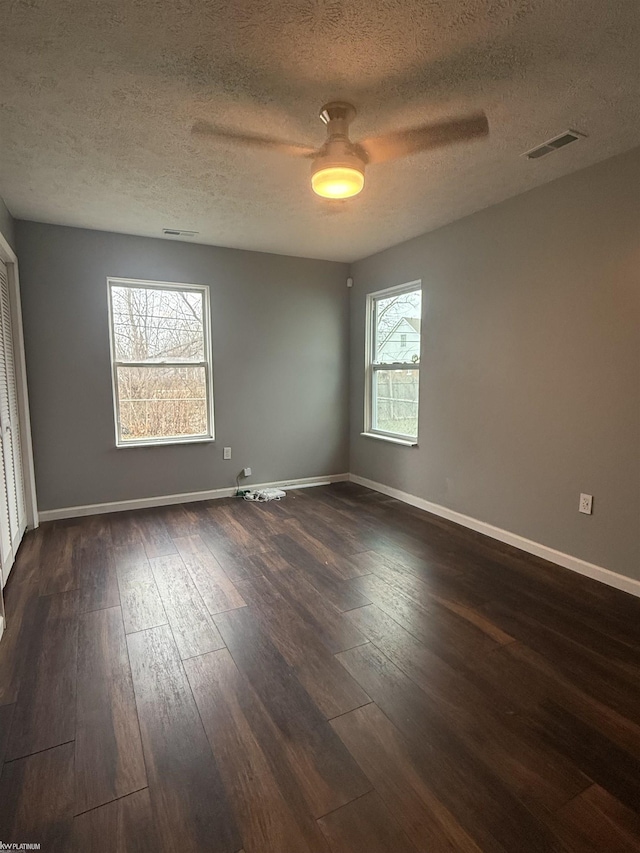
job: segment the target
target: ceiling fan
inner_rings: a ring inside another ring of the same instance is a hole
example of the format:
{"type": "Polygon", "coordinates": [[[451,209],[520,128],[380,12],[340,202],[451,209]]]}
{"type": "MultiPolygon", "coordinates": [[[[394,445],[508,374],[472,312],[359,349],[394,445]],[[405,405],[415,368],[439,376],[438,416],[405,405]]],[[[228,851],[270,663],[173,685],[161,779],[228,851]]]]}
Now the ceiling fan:
{"type": "Polygon", "coordinates": [[[322,107],[319,115],[327,130],[327,139],[320,148],[288,142],[257,134],[247,134],[213,126],[203,121],[196,122],[192,128],[193,134],[228,140],[239,144],[278,151],[289,155],[312,159],[311,185],[316,195],[332,199],[344,199],[357,195],[364,187],[365,166],[401,158],[420,151],[461,142],[488,135],[489,129],[487,118],[482,111],[462,117],[388,133],[353,142],[349,138],[349,126],[356,114],[355,108],[347,102],[331,102],[322,107]]]}

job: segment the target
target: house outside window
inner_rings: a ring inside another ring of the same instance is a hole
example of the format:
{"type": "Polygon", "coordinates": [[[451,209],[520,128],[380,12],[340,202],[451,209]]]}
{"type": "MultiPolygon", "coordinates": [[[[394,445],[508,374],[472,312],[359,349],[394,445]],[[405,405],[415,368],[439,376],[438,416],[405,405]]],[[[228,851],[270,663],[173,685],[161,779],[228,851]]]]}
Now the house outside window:
{"type": "Polygon", "coordinates": [[[365,432],[416,443],[418,434],[418,421],[422,302],[420,281],[369,294],[367,298],[367,334],[365,406],[365,432]]]}
{"type": "Polygon", "coordinates": [[[205,286],[109,278],[108,285],[110,333],[116,440],[117,447],[209,441],[214,439],[212,372],[210,333],[209,289],[205,286]]]}

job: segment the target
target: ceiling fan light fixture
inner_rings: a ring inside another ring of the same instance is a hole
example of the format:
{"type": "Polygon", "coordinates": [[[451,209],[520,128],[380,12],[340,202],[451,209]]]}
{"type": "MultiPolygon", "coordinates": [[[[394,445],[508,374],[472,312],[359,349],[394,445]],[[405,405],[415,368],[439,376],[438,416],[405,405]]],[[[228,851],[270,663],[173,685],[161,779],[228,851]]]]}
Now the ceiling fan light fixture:
{"type": "Polygon", "coordinates": [[[332,199],[344,199],[352,197],[360,193],[364,186],[364,171],[350,166],[323,166],[312,174],[311,182],[313,191],[321,197],[332,199]]]}
{"type": "MultiPolygon", "coordinates": [[[[307,144],[293,143],[258,134],[249,134],[210,126],[203,122],[197,123],[191,128],[194,134],[210,134],[215,138],[238,143],[260,149],[275,150],[294,156],[312,159],[311,183],[314,193],[323,198],[338,200],[353,198],[363,190],[365,182],[365,167],[370,164],[382,163],[431,149],[468,141],[489,135],[489,124],[484,111],[460,117],[390,132],[352,142],[349,136],[349,126],[357,112],[350,103],[336,101],[327,104],[320,110],[320,118],[326,127],[326,140],[319,150],[307,144]]],[[[555,140],[559,148],[563,138],[555,140]]]]}

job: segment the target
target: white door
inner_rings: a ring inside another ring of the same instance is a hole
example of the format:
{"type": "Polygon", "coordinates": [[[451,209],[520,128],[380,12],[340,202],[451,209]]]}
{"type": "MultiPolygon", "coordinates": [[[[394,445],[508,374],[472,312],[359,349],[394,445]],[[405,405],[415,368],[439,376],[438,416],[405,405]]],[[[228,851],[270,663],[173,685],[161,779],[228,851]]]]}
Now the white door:
{"type": "Polygon", "coordinates": [[[19,414],[9,285],[6,265],[0,260],[0,461],[0,549],[2,560],[2,583],[5,583],[26,527],[26,511],[21,450],[19,414]]]}

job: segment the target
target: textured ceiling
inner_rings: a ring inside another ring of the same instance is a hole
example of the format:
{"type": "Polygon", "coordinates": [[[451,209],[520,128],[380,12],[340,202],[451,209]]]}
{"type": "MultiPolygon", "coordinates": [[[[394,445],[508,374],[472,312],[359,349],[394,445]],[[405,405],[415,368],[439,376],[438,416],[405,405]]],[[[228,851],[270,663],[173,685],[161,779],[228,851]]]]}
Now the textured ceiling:
{"type": "Polygon", "coordinates": [[[247,0],[0,0],[0,192],[15,217],[159,237],[163,226],[200,231],[197,242],[340,260],[357,259],[639,144],[640,8],[634,0],[247,0]],[[190,128],[197,119],[319,145],[325,135],[316,113],[325,101],[338,98],[353,101],[359,113],[352,127],[353,138],[484,108],[491,124],[491,138],[368,168],[364,193],[349,202],[331,205],[312,196],[308,161],[192,138],[190,128]],[[588,138],[535,162],[518,155],[569,127],[584,132],[588,138]]]}

